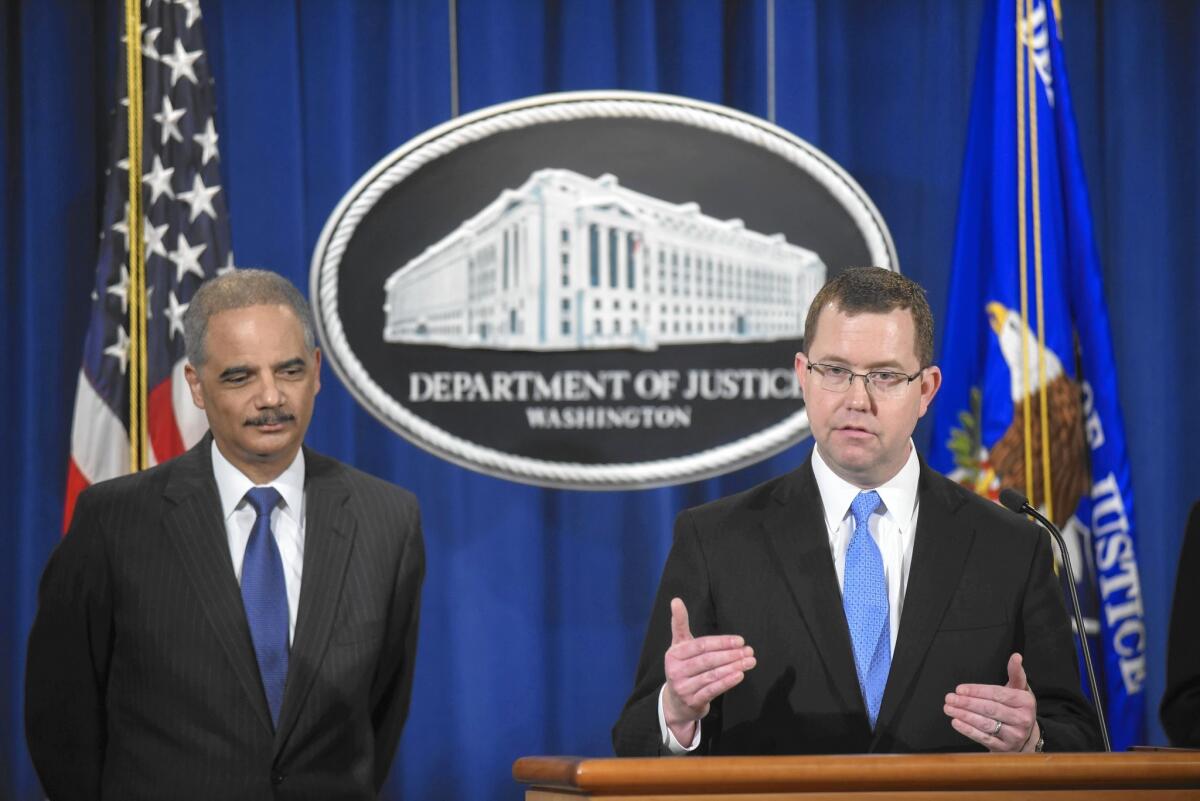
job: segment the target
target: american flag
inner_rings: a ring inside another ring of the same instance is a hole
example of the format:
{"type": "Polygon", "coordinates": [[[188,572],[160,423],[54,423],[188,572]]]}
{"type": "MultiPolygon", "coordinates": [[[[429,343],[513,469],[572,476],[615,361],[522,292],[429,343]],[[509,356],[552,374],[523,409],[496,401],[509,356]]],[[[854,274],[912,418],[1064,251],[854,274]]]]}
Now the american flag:
{"type": "MultiPolygon", "coordinates": [[[[145,266],[146,372],[149,464],[159,463],[179,454],[201,438],[208,427],[202,412],[193,406],[182,371],[185,364],[182,315],[201,281],[233,268],[227,208],[220,176],[213,82],[205,53],[199,0],[147,0],[141,14],[143,141],[141,160],[145,266]]],[[[129,179],[128,108],[125,49],[122,45],[117,81],[118,104],[114,114],[92,306],[75,401],[63,527],[68,527],[77,496],[86,486],[130,471],[130,360],[129,179]]]]}

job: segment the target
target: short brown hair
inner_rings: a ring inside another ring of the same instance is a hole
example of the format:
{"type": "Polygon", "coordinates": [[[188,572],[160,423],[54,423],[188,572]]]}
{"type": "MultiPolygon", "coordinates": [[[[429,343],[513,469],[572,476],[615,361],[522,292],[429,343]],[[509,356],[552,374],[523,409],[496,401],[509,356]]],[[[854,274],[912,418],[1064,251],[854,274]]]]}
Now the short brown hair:
{"type": "Polygon", "coordinates": [[[258,269],[238,269],[208,280],[201,284],[183,315],[185,348],[189,363],[198,368],[206,362],[205,341],[208,324],[212,316],[220,312],[260,305],[280,305],[291,309],[301,324],[306,349],[311,353],[316,347],[314,319],[310,307],[298,289],[287,279],[275,272],[258,269]]]}
{"type": "Polygon", "coordinates": [[[875,313],[885,314],[898,309],[911,311],[915,327],[915,347],[922,369],[933,364],[933,318],[924,290],[920,285],[897,272],[877,267],[854,267],[846,270],[824,285],[813,300],[807,313],[804,338],[804,352],[807,353],[808,344],[815,338],[819,313],[827,306],[833,306],[846,314],[875,313]]]}

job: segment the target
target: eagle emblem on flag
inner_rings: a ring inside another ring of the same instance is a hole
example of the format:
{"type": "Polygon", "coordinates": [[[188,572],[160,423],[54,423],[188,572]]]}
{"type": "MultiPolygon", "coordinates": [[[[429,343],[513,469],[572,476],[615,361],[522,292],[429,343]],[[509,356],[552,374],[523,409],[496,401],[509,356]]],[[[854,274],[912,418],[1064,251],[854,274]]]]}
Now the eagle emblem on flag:
{"type": "Polygon", "coordinates": [[[1017,311],[993,300],[986,305],[986,316],[1008,369],[1013,413],[1011,424],[989,448],[976,433],[980,430],[978,405],[960,415],[961,426],[952,431],[950,447],[957,468],[952,476],[976,492],[996,499],[1004,487],[1027,491],[1031,504],[1049,512],[1057,526],[1064,527],[1091,486],[1091,470],[1086,439],[1082,385],[1064,369],[1063,359],[1049,347],[1041,344],[1017,311]],[[1048,504],[1042,466],[1047,460],[1051,468],[1052,482],[1048,504]],[[1047,422],[1049,459],[1043,460],[1043,418],[1047,422]],[[1040,413],[1044,386],[1047,410],[1045,417],[1040,413]],[[1021,369],[1023,348],[1027,354],[1025,371],[1021,369]],[[1026,470],[1026,453],[1031,457],[1028,478],[1026,470]],[[1030,423],[1026,428],[1026,408],[1030,423]],[[1025,445],[1028,431],[1029,447],[1025,445]]]}

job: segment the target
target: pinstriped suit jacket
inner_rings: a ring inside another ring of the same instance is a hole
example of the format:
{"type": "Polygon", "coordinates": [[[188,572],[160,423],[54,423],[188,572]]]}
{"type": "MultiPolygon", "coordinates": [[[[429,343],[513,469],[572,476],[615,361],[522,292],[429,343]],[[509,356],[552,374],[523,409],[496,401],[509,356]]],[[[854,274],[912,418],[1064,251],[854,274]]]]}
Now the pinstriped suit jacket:
{"type": "Polygon", "coordinates": [[[94,799],[364,799],[376,797],[394,755],[410,700],[424,555],[417,500],[408,492],[306,449],[306,523],[303,583],[278,730],[272,727],[228,546],[211,465],[209,436],[186,454],[148,471],[95,485],[80,496],[70,531],[53,554],[42,578],[37,616],[29,640],[26,688],[26,732],[32,758],[51,801],[94,799]]]}

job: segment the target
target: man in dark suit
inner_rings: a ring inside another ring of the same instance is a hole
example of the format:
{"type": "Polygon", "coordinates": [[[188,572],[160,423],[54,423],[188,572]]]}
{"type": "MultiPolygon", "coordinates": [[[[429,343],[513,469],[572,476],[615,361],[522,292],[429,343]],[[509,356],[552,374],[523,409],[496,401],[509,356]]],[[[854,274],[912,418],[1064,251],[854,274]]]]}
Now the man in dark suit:
{"type": "Polygon", "coordinates": [[[48,562],[29,643],[26,692],[26,730],[30,751],[50,801],[109,799],[367,799],[376,797],[394,755],[410,700],[424,559],[418,507],[412,494],[302,447],[319,384],[320,355],[308,306],[294,286],[274,273],[247,269],[227,274],[202,285],[184,315],[188,381],[194,402],[206,411],[211,433],[184,455],[144,472],[97,484],[80,495],[70,530],[48,562]]]}
{"type": "Polygon", "coordinates": [[[1178,563],[1175,589],[1167,646],[1166,686],[1160,707],[1160,718],[1164,729],[1172,744],[1179,747],[1200,748],[1200,646],[1197,642],[1197,631],[1200,626],[1200,501],[1191,508],[1178,563]]]}
{"type": "Polygon", "coordinates": [[[1049,540],[1032,525],[928,469],[915,454],[910,435],[940,388],[941,372],[932,363],[932,317],[923,292],[915,283],[886,269],[851,269],[829,282],[814,299],[806,324],[806,346],[794,363],[816,443],[812,456],[795,471],[745,492],[681,513],[653,609],[633,691],[612,733],[617,754],[627,756],[677,753],[758,754],[989,750],[1000,751],[1078,750],[1099,747],[1089,704],[1081,695],[1070,629],[1054,573],[1049,540]]]}

